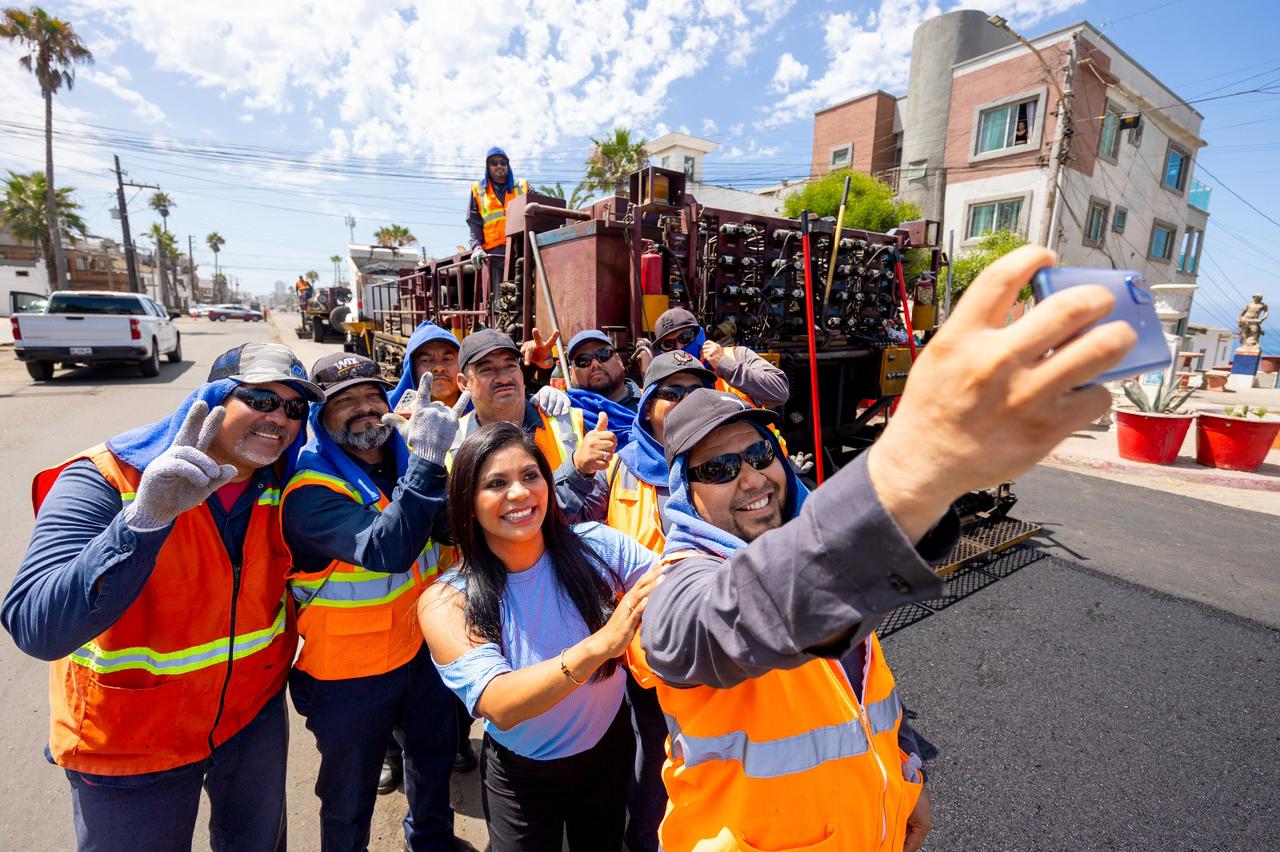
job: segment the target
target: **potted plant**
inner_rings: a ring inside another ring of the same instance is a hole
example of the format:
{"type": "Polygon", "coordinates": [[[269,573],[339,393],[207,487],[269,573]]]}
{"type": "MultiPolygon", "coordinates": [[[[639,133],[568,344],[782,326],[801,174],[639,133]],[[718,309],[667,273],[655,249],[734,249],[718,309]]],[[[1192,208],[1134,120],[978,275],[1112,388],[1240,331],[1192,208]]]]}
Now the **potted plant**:
{"type": "Polygon", "coordinates": [[[1154,396],[1150,397],[1132,380],[1125,380],[1122,384],[1123,391],[1137,409],[1115,408],[1117,423],[1117,443],[1120,457],[1132,461],[1157,464],[1170,464],[1175,460],[1195,414],[1179,412],[1181,407],[1193,393],[1195,389],[1183,390],[1178,388],[1176,379],[1172,380],[1166,389],[1163,376],[1154,396]]]}
{"type": "Polygon", "coordinates": [[[1230,407],[1218,412],[1200,411],[1196,434],[1196,461],[1203,465],[1230,470],[1251,471],[1260,467],[1280,432],[1280,417],[1270,413],[1267,408],[1244,405],[1240,407],[1230,407]]]}

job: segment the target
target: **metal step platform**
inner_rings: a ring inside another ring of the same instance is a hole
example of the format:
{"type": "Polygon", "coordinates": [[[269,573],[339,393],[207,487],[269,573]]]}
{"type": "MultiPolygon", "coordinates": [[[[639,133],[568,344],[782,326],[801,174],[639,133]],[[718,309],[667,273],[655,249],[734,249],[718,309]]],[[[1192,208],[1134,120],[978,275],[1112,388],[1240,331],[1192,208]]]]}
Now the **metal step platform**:
{"type": "Polygon", "coordinates": [[[986,521],[963,528],[960,537],[946,561],[935,570],[939,576],[946,577],[975,560],[1000,553],[1033,537],[1041,531],[1041,526],[1007,517],[996,520],[986,521]]]}

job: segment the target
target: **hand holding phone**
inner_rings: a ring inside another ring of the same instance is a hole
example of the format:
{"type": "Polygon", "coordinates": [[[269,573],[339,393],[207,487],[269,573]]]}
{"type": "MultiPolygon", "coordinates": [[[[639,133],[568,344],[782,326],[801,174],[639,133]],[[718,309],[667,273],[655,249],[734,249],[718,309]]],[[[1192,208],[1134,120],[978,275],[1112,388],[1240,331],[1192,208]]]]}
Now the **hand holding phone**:
{"type": "Polygon", "coordinates": [[[1115,307],[1109,315],[1081,331],[1081,335],[1097,326],[1116,321],[1125,321],[1138,335],[1137,344],[1118,365],[1094,379],[1092,384],[1100,384],[1168,367],[1172,360],[1161,323],[1155,311],[1151,292],[1143,276],[1136,271],[1081,268],[1059,268],[1047,267],[1036,272],[1030,283],[1037,302],[1044,301],[1054,294],[1072,287],[1091,284],[1107,287],[1115,297],[1115,307]]]}

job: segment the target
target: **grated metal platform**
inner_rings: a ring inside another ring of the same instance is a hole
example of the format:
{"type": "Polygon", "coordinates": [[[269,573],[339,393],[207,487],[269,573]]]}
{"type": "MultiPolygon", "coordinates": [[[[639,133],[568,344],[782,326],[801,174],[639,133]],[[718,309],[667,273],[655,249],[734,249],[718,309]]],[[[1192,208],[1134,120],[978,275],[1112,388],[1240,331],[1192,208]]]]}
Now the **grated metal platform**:
{"type": "Polygon", "coordinates": [[[999,520],[983,523],[964,529],[959,539],[948,558],[936,571],[939,576],[946,577],[979,558],[997,554],[1033,537],[1043,529],[1038,525],[1006,517],[999,520]]]}

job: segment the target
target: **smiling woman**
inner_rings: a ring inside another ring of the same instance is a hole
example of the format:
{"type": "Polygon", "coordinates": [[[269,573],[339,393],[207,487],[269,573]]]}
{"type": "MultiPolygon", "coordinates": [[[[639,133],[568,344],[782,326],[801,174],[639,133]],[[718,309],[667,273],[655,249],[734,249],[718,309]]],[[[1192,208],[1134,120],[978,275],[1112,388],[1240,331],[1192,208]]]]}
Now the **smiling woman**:
{"type": "Polygon", "coordinates": [[[473,715],[485,719],[482,793],[493,851],[558,849],[567,829],[570,849],[620,848],[634,740],[623,704],[623,676],[617,662],[637,630],[648,593],[661,577],[650,569],[658,556],[620,533],[598,524],[568,525],[551,495],[552,472],[544,455],[519,426],[496,422],[469,435],[457,452],[448,489],[455,539],[464,562],[433,585],[419,602],[419,621],[440,675],[473,715]]]}

